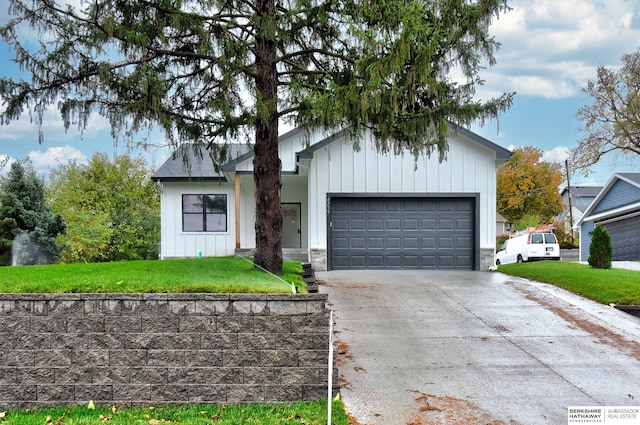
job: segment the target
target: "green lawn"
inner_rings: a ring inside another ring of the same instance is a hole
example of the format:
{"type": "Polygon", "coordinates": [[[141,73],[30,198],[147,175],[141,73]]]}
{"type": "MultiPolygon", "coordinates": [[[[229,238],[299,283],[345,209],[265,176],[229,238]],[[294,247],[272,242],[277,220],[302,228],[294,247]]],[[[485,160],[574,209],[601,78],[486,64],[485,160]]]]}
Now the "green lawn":
{"type": "Polygon", "coordinates": [[[33,266],[0,267],[0,292],[29,293],[44,293],[49,292],[62,293],[111,292],[138,293],[176,292],[180,293],[195,292],[291,293],[291,281],[296,285],[298,292],[306,292],[306,286],[301,277],[302,268],[300,262],[284,262],[284,274],[280,279],[265,272],[255,269],[251,261],[246,259],[233,257],[212,257],[192,259],[158,260],[103,263],[82,263],[33,266]]]}
{"type": "Polygon", "coordinates": [[[556,261],[542,261],[537,262],[503,265],[499,266],[498,271],[504,273],[546,283],[550,283],[604,304],[640,305],[640,272],[621,269],[597,269],[584,264],[556,261]]]}
{"type": "MultiPolygon", "coordinates": [[[[297,425],[323,425],[327,423],[327,407],[326,400],[285,404],[265,404],[216,406],[200,406],[139,408],[121,409],[106,407],[98,407],[91,409],[86,407],[66,408],[56,408],[40,410],[18,410],[4,412],[4,417],[0,419],[1,425],[88,425],[92,424],[127,425],[135,424],[152,425],[172,424],[189,425],[236,425],[241,424],[274,425],[286,424],[297,425]]],[[[333,401],[332,425],[350,425],[341,401],[333,401]]]]}

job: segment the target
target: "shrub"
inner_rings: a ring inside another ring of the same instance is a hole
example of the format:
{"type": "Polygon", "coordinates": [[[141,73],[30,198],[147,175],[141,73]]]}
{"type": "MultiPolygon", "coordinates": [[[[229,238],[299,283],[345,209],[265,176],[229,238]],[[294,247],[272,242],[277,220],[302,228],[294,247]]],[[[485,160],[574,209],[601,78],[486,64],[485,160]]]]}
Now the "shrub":
{"type": "Polygon", "coordinates": [[[596,226],[594,229],[589,249],[589,256],[588,261],[589,265],[595,268],[606,269],[610,269],[612,265],[612,246],[610,236],[606,229],[601,226],[596,226]]]}

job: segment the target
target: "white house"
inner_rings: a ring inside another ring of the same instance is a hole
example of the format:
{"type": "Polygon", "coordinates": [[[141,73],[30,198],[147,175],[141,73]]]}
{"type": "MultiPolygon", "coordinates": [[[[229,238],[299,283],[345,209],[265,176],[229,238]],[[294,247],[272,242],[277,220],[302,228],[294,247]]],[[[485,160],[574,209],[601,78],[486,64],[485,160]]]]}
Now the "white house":
{"type": "MultiPolygon", "coordinates": [[[[509,151],[463,128],[452,127],[446,160],[439,162],[437,154],[415,158],[411,154],[377,153],[370,133],[361,138],[359,151],[340,133],[307,135],[297,128],[279,137],[279,149],[282,166],[283,256],[299,251],[318,270],[400,268],[417,268],[485,270],[494,264],[496,227],[496,166],[511,156],[509,151]]],[[[188,168],[180,155],[168,159],[152,177],[161,185],[161,257],[229,256],[255,248],[255,188],[252,171],[253,151],[245,146],[235,146],[234,159],[225,164],[219,172],[214,171],[210,158],[197,159],[186,149],[192,164],[188,168]]]]}

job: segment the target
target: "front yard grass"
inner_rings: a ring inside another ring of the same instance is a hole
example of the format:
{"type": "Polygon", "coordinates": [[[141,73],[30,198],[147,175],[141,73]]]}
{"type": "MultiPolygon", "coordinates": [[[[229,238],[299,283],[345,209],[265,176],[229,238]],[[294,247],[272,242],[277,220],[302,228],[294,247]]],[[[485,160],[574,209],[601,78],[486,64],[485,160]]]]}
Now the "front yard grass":
{"type": "MultiPolygon", "coordinates": [[[[118,409],[111,407],[97,407],[90,409],[86,407],[56,408],[37,410],[17,410],[4,412],[4,417],[0,419],[1,425],[96,425],[100,424],[119,425],[142,424],[158,425],[165,424],[196,425],[214,424],[221,425],[253,424],[262,425],[278,425],[282,424],[301,425],[322,425],[327,423],[327,404],[325,400],[286,404],[218,405],[189,406],[179,407],[171,406],[118,409]]],[[[349,420],[340,401],[333,401],[332,425],[349,425],[349,420]]]]}
{"type": "Polygon", "coordinates": [[[300,262],[284,262],[282,280],[265,272],[255,269],[251,260],[233,257],[208,257],[191,259],[158,260],[100,263],[80,263],[32,266],[0,267],[0,292],[9,293],[189,293],[197,292],[218,293],[291,293],[291,282],[295,284],[298,292],[306,292],[306,286],[301,276],[302,267],[300,262]]]}
{"type": "Polygon", "coordinates": [[[552,284],[604,304],[635,305],[640,305],[640,272],[622,269],[597,269],[584,264],[556,261],[541,261],[527,263],[503,265],[499,266],[498,271],[507,274],[552,284]]]}

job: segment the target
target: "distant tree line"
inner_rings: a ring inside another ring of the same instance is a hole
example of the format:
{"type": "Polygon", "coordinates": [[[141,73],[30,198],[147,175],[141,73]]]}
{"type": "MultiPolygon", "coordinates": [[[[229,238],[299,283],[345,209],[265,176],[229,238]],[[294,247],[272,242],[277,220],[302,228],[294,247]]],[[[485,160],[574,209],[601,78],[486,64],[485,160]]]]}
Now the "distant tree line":
{"type": "Polygon", "coordinates": [[[134,159],[127,155],[120,155],[111,160],[104,153],[96,153],[87,164],[73,160],[52,170],[47,181],[37,175],[29,161],[13,162],[8,174],[0,180],[0,264],[43,264],[61,262],[101,262],[157,258],[160,233],[159,189],[150,179],[151,171],[142,159],[134,159]]]}

